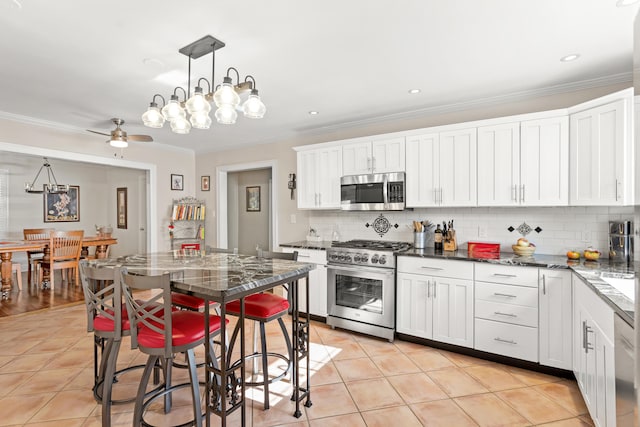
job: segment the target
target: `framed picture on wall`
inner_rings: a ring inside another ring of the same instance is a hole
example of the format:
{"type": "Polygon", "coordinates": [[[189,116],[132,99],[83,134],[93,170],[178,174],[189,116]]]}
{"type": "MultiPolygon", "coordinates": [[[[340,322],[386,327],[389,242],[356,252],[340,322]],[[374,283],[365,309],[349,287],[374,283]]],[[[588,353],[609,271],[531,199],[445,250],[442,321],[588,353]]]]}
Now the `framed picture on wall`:
{"type": "Polygon", "coordinates": [[[127,188],[117,188],[117,228],[122,229],[127,229],[127,188]]]}
{"type": "Polygon", "coordinates": [[[79,199],[79,186],[75,186],[71,185],[67,193],[44,193],[44,223],[59,222],[80,222],[79,211],[80,204],[79,199]]]}
{"type": "Polygon", "coordinates": [[[201,179],[201,191],[210,191],[210,176],[202,176],[201,179]]]}
{"type": "Polygon", "coordinates": [[[246,187],[246,212],[260,212],[260,186],[253,186],[251,187],[246,187]]]}
{"type": "Polygon", "coordinates": [[[171,174],[171,190],[178,190],[182,191],[183,189],[183,175],[173,174],[171,174]]]}

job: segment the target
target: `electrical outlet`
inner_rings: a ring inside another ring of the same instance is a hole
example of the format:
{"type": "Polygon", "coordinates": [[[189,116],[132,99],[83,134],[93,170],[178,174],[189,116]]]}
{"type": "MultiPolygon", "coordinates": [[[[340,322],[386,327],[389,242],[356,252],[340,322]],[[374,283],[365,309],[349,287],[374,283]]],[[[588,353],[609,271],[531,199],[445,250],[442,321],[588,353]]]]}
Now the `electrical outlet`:
{"type": "Polygon", "coordinates": [[[478,237],[482,238],[486,238],[488,233],[487,230],[487,228],[483,226],[479,226],[478,229],[478,237]]]}
{"type": "Polygon", "coordinates": [[[296,224],[297,220],[296,216],[295,214],[291,214],[290,217],[290,223],[292,224],[296,224]]]}

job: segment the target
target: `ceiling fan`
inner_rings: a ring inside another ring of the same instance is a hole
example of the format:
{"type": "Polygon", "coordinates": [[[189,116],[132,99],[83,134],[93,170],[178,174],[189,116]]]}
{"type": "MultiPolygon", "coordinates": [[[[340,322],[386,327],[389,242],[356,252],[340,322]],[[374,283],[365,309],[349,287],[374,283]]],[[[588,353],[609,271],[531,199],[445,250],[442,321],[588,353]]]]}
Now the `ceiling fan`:
{"type": "Polygon", "coordinates": [[[132,141],[149,142],[154,141],[152,137],[148,135],[127,135],[127,132],[121,129],[121,127],[125,122],[124,120],[117,118],[112,118],[111,120],[117,127],[109,133],[100,132],[87,129],[87,131],[100,135],[109,136],[110,140],[106,141],[112,146],[118,148],[124,148],[128,147],[128,141],[132,141]]]}

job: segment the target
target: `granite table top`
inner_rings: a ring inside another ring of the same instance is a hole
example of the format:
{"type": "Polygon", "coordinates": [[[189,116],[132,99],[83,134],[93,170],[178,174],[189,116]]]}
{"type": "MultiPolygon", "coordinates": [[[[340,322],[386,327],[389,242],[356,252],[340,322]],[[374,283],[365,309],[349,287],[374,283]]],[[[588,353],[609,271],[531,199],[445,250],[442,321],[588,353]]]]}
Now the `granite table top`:
{"type": "Polygon", "coordinates": [[[176,291],[223,303],[254,293],[259,292],[302,278],[315,268],[315,264],[309,264],[290,260],[259,258],[254,256],[221,253],[203,254],[198,251],[189,252],[171,251],[172,252],[129,255],[111,259],[89,261],[89,265],[108,267],[122,267],[133,273],[148,275],[159,275],[169,272],[172,276],[172,288],[176,291]]]}

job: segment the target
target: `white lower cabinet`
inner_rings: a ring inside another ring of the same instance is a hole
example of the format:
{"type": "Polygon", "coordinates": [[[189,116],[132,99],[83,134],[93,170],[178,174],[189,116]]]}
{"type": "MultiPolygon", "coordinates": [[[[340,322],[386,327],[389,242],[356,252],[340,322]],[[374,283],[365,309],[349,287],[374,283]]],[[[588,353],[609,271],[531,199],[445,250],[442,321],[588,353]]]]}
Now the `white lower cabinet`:
{"type": "Polygon", "coordinates": [[[612,427],[616,425],[615,373],[613,334],[613,311],[585,284],[574,275],[573,280],[574,301],[573,318],[573,370],[591,417],[597,427],[612,427]]]}
{"type": "Polygon", "coordinates": [[[396,328],[397,332],[418,337],[473,348],[473,264],[464,262],[436,260],[413,257],[398,257],[396,328]]]}
{"type": "Polygon", "coordinates": [[[300,292],[299,297],[300,311],[314,315],[325,317],[327,316],[327,276],[326,251],[322,250],[298,249],[297,248],[283,247],[282,252],[291,253],[298,250],[298,262],[316,263],[316,269],[309,271],[309,307],[307,311],[306,302],[306,288],[304,280],[300,281],[299,288],[300,292]]]}
{"type": "Polygon", "coordinates": [[[556,269],[541,269],[539,271],[540,282],[539,287],[539,350],[540,364],[553,367],[570,370],[572,366],[572,298],[571,271],[556,269]]]}

